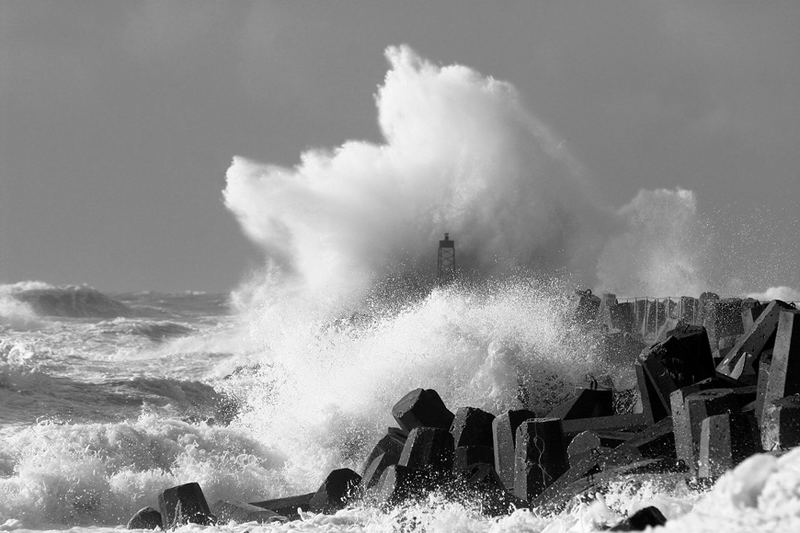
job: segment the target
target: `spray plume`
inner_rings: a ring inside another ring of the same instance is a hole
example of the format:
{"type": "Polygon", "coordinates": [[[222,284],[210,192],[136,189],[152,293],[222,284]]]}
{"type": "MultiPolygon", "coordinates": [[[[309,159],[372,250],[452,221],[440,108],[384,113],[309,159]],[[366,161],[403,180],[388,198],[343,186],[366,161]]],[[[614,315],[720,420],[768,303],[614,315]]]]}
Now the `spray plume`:
{"type": "Polygon", "coordinates": [[[295,168],[262,165],[237,157],[227,172],[226,205],[237,217],[247,235],[264,250],[271,266],[271,276],[317,295],[361,297],[373,282],[387,276],[433,270],[433,245],[445,230],[457,237],[460,267],[487,275],[506,273],[520,266],[549,271],[565,267],[580,276],[589,276],[605,217],[586,195],[577,165],[542,123],[526,112],[514,87],[459,65],[439,67],[419,57],[406,46],[386,49],[390,68],[376,96],[379,124],[385,141],[381,144],[350,140],[332,151],[312,150],[305,152],[295,168]]]}

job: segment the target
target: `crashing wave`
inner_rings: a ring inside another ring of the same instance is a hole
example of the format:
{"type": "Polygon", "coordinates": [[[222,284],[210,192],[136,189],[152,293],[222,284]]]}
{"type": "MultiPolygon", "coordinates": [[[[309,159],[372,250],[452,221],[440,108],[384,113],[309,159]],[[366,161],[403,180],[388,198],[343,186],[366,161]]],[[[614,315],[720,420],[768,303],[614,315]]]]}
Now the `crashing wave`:
{"type": "Polygon", "coordinates": [[[6,302],[10,298],[24,305],[31,312],[38,316],[73,317],[78,318],[97,317],[110,318],[122,316],[130,316],[133,312],[128,306],[88,286],[54,286],[39,282],[24,282],[0,287],[0,296],[6,302]]]}
{"type": "Polygon", "coordinates": [[[116,318],[114,320],[100,323],[96,325],[104,334],[121,335],[143,336],[154,342],[160,342],[170,338],[181,337],[189,335],[196,331],[187,325],[169,321],[138,320],[123,318],[116,318]]]}

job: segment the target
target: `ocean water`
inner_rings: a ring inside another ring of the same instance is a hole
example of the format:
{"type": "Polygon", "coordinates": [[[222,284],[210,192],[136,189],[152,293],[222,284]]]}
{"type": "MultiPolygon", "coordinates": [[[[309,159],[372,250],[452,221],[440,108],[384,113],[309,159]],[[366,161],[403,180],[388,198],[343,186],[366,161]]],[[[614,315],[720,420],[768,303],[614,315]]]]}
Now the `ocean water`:
{"type": "MultiPolygon", "coordinates": [[[[543,410],[566,395],[590,375],[624,389],[634,383],[629,362],[610,359],[598,350],[597,339],[571,326],[566,318],[568,287],[561,281],[519,277],[400,295],[382,292],[352,313],[287,297],[244,311],[236,306],[236,295],[196,293],[102,294],[87,287],[54,287],[38,281],[4,286],[0,292],[0,530],[109,530],[123,525],[138,508],[156,504],[158,491],[178,483],[199,481],[210,503],[223,499],[254,501],[315,490],[330,469],[347,466],[357,470],[372,445],[392,422],[389,412],[392,404],[407,391],[418,386],[437,389],[451,409],[467,404],[496,412],[521,405],[521,388],[530,407],[543,410]]],[[[669,479],[624,480],[554,516],[522,509],[500,518],[483,517],[474,501],[451,501],[434,493],[426,500],[389,509],[359,503],[330,517],[305,512],[299,520],[285,524],[218,524],[214,529],[237,531],[593,531],[640,507],[655,503],[670,520],[667,530],[790,531],[800,523],[800,451],[779,457],[755,456],[704,492],[669,479]]]]}

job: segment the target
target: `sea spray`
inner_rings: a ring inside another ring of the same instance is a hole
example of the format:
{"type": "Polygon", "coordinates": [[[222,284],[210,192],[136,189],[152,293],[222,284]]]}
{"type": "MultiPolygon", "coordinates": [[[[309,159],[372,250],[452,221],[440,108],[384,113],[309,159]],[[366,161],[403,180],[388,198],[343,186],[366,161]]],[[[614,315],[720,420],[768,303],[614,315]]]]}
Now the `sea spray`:
{"type": "Polygon", "coordinates": [[[710,248],[711,236],[699,230],[703,224],[697,210],[697,199],[692,191],[679,188],[675,190],[660,189],[651,191],[641,190],[630,202],[619,209],[617,215],[621,228],[609,237],[598,260],[598,274],[600,286],[607,291],[630,296],[698,295],[709,287],[703,277],[703,262],[710,248]]]}
{"type": "Polygon", "coordinates": [[[236,157],[228,171],[224,199],[246,233],[266,255],[270,272],[265,282],[289,285],[318,299],[359,301],[372,284],[391,275],[424,272],[430,268],[433,244],[447,230],[458,239],[458,262],[462,269],[486,276],[509,272],[520,266],[550,272],[567,267],[573,273],[589,275],[607,216],[590,198],[585,178],[576,171],[577,164],[544,124],[526,111],[514,87],[461,65],[437,66],[403,46],[386,49],[390,68],[375,97],[383,143],[349,141],[332,150],[309,150],[302,154],[300,163],[292,168],[260,164],[236,157]]]}
{"type": "Polygon", "coordinates": [[[146,505],[155,505],[157,493],[165,487],[180,482],[198,480],[210,498],[257,498],[263,495],[265,486],[279,492],[285,489],[279,486],[275,473],[283,462],[280,457],[244,433],[229,428],[188,423],[151,414],[144,414],[136,420],[121,423],[99,424],[59,424],[44,422],[5,434],[0,459],[4,477],[0,478],[0,516],[21,520],[28,526],[54,524],[123,524],[135,510],[146,505]]]}
{"type": "Polygon", "coordinates": [[[392,421],[389,415],[392,405],[408,391],[418,387],[435,388],[451,408],[470,405],[494,412],[525,405],[542,413],[569,394],[573,387],[587,383],[587,375],[622,377],[627,372],[609,363],[597,349],[596,338],[572,324],[568,318],[568,288],[558,280],[543,281],[530,277],[517,277],[477,284],[456,284],[435,290],[420,300],[406,303],[394,310],[382,309],[374,316],[367,307],[354,317],[339,321],[319,319],[314,310],[275,302],[273,309],[265,308],[256,328],[263,336],[263,356],[258,372],[229,382],[239,391],[243,409],[235,423],[287,456],[287,482],[295,482],[298,490],[312,489],[330,469],[346,466],[358,469],[371,446],[392,421]],[[243,386],[242,379],[250,380],[251,386],[243,386]]]}

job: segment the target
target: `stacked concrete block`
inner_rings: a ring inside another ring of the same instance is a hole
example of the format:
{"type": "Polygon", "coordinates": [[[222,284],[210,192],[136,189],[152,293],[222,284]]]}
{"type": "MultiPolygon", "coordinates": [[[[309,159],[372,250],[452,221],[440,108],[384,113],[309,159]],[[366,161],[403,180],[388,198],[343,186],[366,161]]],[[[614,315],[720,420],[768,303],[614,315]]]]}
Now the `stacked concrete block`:
{"type": "Polygon", "coordinates": [[[652,340],[658,337],[659,330],[667,321],[669,317],[669,308],[668,303],[663,300],[655,299],[649,300],[645,300],[644,313],[640,320],[640,333],[642,338],[652,340]]]}
{"type": "Polygon", "coordinates": [[[385,452],[381,454],[373,458],[370,464],[364,469],[362,479],[361,485],[364,490],[368,490],[377,484],[384,470],[390,466],[397,464],[399,460],[399,455],[396,459],[385,452]]]}
{"type": "Polygon", "coordinates": [[[790,305],[778,300],[773,300],[767,306],[755,322],[750,330],[745,332],[716,368],[717,372],[733,382],[750,384],[756,381],[756,364],[762,352],[773,347],[780,315],[782,311],[793,309],[790,305]]]}
{"type": "Polygon", "coordinates": [[[708,389],[690,393],[685,397],[683,410],[677,410],[673,412],[673,425],[677,459],[682,461],[692,472],[696,471],[702,424],[703,420],[713,415],[736,412],[740,406],[732,389],[708,389]]]}
{"type": "Polygon", "coordinates": [[[552,418],[536,418],[524,422],[517,428],[516,439],[514,493],[518,498],[529,500],[533,499],[552,483],[568,469],[568,461],[564,444],[564,437],[561,424],[561,420],[552,418]]]}
{"type": "Polygon", "coordinates": [[[312,511],[317,512],[331,513],[344,507],[351,498],[355,497],[360,485],[362,479],[360,475],[350,469],[345,468],[334,470],[329,474],[309,502],[309,506],[312,511]]]}
{"type": "Polygon", "coordinates": [[[707,417],[702,422],[698,458],[698,476],[704,478],[716,478],[735,466],[758,450],[753,421],[750,416],[742,413],[725,413],[707,417]]]}
{"type": "Polygon", "coordinates": [[[646,414],[655,422],[670,413],[670,394],[680,388],[714,376],[714,364],[705,329],[701,327],[688,325],[680,325],[671,331],[667,339],[654,345],[638,357],[636,372],[641,395],[646,414]]]}
{"type": "Polygon", "coordinates": [[[587,418],[603,416],[610,416],[614,414],[613,403],[613,392],[609,389],[578,389],[575,394],[555,407],[551,411],[547,416],[549,418],[572,419],[587,418]]]}
{"type": "Polygon", "coordinates": [[[750,298],[746,298],[742,300],[742,307],[741,312],[743,332],[748,332],[753,326],[755,322],[766,307],[768,305],[762,303],[757,300],[750,298]]]}
{"type": "Polygon", "coordinates": [[[700,319],[699,300],[693,297],[685,296],[681,296],[678,303],[677,316],[681,323],[693,325],[702,325],[702,319],[700,319]]]}
{"type": "Polygon", "coordinates": [[[435,390],[418,388],[408,393],[395,404],[391,413],[402,429],[409,432],[418,427],[434,427],[449,430],[455,415],[447,408],[439,395],[435,390]]]}
{"type": "Polygon", "coordinates": [[[635,317],[635,310],[633,302],[621,302],[609,308],[609,317],[611,330],[620,332],[631,333],[634,331],[635,317]]]}
{"type": "Polygon", "coordinates": [[[453,463],[452,470],[454,474],[461,475],[469,471],[474,465],[481,464],[485,464],[490,465],[494,470],[494,449],[490,446],[461,446],[455,448],[453,455],[453,463]]]}
{"type": "Polygon", "coordinates": [[[703,325],[707,323],[707,317],[714,313],[715,304],[719,299],[719,295],[712,292],[703,292],[698,299],[698,306],[700,311],[697,324],[699,325],[703,325]]]}
{"type": "MultiPolygon", "coordinates": [[[[663,394],[659,394],[654,383],[653,383],[641,362],[637,361],[634,365],[637,381],[637,385],[642,408],[643,415],[648,423],[652,424],[668,416],[669,411],[667,405],[663,398],[663,394]]],[[[662,372],[667,372],[660,364],[657,371],[662,372]]]]}
{"type": "Polygon", "coordinates": [[[407,432],[398,428],[389,428],[386,435],[378,441],[366,459],[362,467],[362,473],[366,472],[367,468],[373,463],[375,458],[380,455],[385,455],[385,461],[390,461],[390,464],[395,464],[398,462],[407,438],[407,432]]]}
{"type": "Polygon", "coordinates": [[[616,295],[609,293],[603,293],[600,297],[600,303],[595,320],[597,324],[598,324],[608,330],[614,329],[611,318],[611,309],[617,305],[618,305],[616,295]]]}
{"type": "MultiPolygon", "coordinates": [[[[497,416],[479,409],[464,407],[452,414],[435,390],[417,389],[404,396],[391,410],[400,427],[388,429],[364,460],[363,477],[348,469],[334,470],[315,493],[246,504],[233,501],[218,502],[214,508],[221,519],[238,521],[296,519],[298,509],[331,513],[349,504],[354,496],[389,505],[424,496],[432,489],[460,495],[477,494],[485,513],[500,514],[525,505],[557,509],[600,483],[610,483],[622,476],[647,475],[669,472],[715,478],[758,450],[784,450],[800,445],[800,312],[779,301],[772,301],[738,340],[729,357],[715,369],[706,329],[691,324],[683,298],[677,309],[671,301],[662,301],[663,314],[682,323],[666,333],[666,338],[639,353],[635,366],[643,412],[614,414],[612,390],[585,389],[553,409],[545,419],[527,410],[508,411],[497,416]]],[[[159,522],[164,529],[190,523],[213,524],[215,519],[196,483],[167,489],[159,498],[161,512],[145,509],[130,519],[134,527],[159,522]]],[[[756,303],[721,300],[715,295],[702,295],[703,321],[728,337],[734,336],[737,304],[741,316],[758,308],[756,303]]],[[[638,518],[616,525],[617,530],[633,529],[638,518]]],[[[645,315],[659,305],[645,303],[645,315]]],[[[594,295],[585,294],[588,301],[594,301],[594,295]]]]}
{"type": "Polygon", "coordinates": [[[600,347],[601,352],[612,363],[629,365],[647,346],[638,336],[626,331],[612,331],[603,335],[600,347]]]}
{"type": "Polygon", "coordinates": [[[600,448],[602,443],[597,433],[592,431],[583,431],[577,435],[572,439],[567,447],[567,455],[570,466],[574,466],[574,461],[585,454],[590,453],[600,448]]]}
{"type": "Polygon", "coordinates": [[[765,404],[765,409],[760,422],[762,448],[767,451],[786,450],[800,445],[800,394],[795,394],[765,404]]]}
{"type": "Polygon", "coordinates": [[[448,430],[432,427],[417,427],[410,432],[399,461],[398,465],[416,470],[425,470],[433,474],[443,474],[451,471],[454,451],[452,434],[448,430]]]}
{"type": "Polygon", "coordinates": [[[624,450],[633,450],[640,456],[644,458],[676,458],[676,445],[674,435],[672,417],[667,417],[637,432],[633,433],[632,437],[620,444],[617,449],[624,450]]]}
{"type": "Polygon", "coordinates": [[[780,312],[777,326],[776,335],[766,376],[764,386],[763,403],[767,404],[796,393],[800,393],[800,310],[793,309],[780,312]]]}
{"type": "Polygon", "coordinates": [[[462,407],[456,410],[455,416],[450,428],[455,447],[470,446],[492,446],[492,423],[495,417],[491,414],[480,409],[469,407],[462,407]]]}
{"type": "Polygon", "coordinates": [[[494,466],[504,486],[509,490],[513,490],[514,486],[516,432],[519,426],[525,421],[537,417],[534,412],[527,410],[509,410],[497,416],[492,422],[493,438],[494,466]]]}
{"type": "Polygon", "coordinates": [[[406,467],[399,465],[392,465],[384,470],[377,485],[375,497],[378,502],[387,505],[395,505],[406,499],[415,497],[420,494],[420,476],[418,472],[406,467]]]}
{"type": "Polygon", "coordinates": [[[772,357],[773,350],[764,350],[759,358],[757,381],[757,393],[756,400],[753,407],[754,414],[757,419],[761,420],[764,409],[767,384],[769,380],[772,357]]]}
{"type": "Polygon", "coordinates": [[[163,491],[159,496],[159,505],[164,530],[174,528],[189,523],[204,525],[210,525],[215,523],[215,518],[212,514],[199,484],[193,482],[169,488],[163,491]]]}
{"type": "Polygon", "coordinates": [[[725,299],[711,300],[707,301],[704,317],[703,324],[708,334],[710,343],[712,347],[712,351],[718,351],[721,343],[725,339],[734,338],[744,333],[742,321],[742,300],[739,298],[723,298],[725,299]]]}

